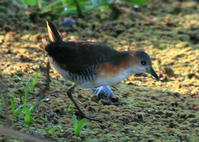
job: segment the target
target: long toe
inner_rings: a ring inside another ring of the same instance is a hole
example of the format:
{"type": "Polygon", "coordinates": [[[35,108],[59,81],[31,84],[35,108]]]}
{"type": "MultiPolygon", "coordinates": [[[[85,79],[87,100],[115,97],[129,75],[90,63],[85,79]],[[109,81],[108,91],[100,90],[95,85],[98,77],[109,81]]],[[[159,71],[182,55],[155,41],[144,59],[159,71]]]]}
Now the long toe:
{"type": "Polygon", "coordinates": [[[82,112],[77,112],[76,115],[79,116],[79,119],[85,118],[89,120],[101,122],[103,122],[101,119],[95,118],[97,116],[89,116],[82,112]]]}
{"type": "Polygon", "coordinates": [[[101,87],[94,88],[92,89],[94,93],[94,94],[99,95],[97,96],[101,99],[109,99],[114,97],[114,94],[111,88],[109,87],[111,86],[99,86],[101,87]]]}
{"type": "Polygon", "coordinates": [[[105,105],[119,105],[119,99],[114,97],[114,94],[111,88],[109,87],[111,86],[99,86],[101,87],[93,88],[94,95],[95,93],[98,97],[98,99],[102,99],[102,103],[105,105]]]}
{"type": "Polygon", "coordinates": [[[101,123],[104,122],[100,119],[92,117],[85,115],[83,116],[81,116],[89,120],[101,122],[101,123]]]}

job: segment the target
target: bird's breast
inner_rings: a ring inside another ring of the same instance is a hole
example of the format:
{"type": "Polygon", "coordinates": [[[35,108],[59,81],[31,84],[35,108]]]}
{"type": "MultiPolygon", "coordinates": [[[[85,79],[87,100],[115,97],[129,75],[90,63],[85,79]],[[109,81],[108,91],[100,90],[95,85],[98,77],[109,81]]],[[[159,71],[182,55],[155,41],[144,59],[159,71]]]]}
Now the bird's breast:
{"type": "Polygon", "coordinates": [[[93,88],[106,85],[112,85],[118,83],[122,80],[126,78],[130,75],[131,75],[131,70],[127,68],[126,69],[124,65],[122,66],[117,66],[110,63],[105,63],[96,65],[95,70],[89,74],[86,75],[80,74],[71,73],[71,72],[67,70],[62,68],[58,63],[51,58],[49,58],[49,60],[53,68],[60,74],[65,78],[75,83],[76,83],[77,86],[81,88],[93,88]]]}

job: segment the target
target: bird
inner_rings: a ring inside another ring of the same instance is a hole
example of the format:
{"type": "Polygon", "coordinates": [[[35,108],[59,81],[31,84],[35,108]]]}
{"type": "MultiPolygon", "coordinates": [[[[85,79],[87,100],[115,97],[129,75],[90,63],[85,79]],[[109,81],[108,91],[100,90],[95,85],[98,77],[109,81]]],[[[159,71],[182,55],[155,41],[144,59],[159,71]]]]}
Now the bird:
{"type": "Polygon", "coordinates": [[[75,87],[84,88],[88,88],[92,89],[94,93],[98,95],[102,93],[108,98],[114,97],[114,94],[110,87],[110,86],[118,83],[122,80],[128,77],[133,74],[137,73],[141,73],[148,72],[159,81],[159,78],[152,66],[152,62],[150,56],[146,52],[142,50],[122,51],[118,51],[103,43],[98,42],[80,41],[63,41],[62,37],[53,23],[49,21],[46,21],[48,35],[50,42],[46,45],[44,50],[47,54],[50,63],[53,69],[57,71],[63,78],[75,83],[67,90],[67,94],[79,111],[81,116],[88,119],[93,120],[99,121],[101,120],[91,117],[87,116],[80,108],[75,99],[73,98],[72,93],[75,87]]]}

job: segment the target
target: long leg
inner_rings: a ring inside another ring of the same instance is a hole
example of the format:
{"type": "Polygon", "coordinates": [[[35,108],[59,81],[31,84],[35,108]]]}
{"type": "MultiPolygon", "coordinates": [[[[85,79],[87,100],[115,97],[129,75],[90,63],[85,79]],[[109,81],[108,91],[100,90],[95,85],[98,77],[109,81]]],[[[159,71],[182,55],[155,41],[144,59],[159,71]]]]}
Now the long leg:
{"type": "Polygon", "coordinates": [[[90,120],[92,120],[102,122],[101,120],[90,117],[85,114],[80,108],[76,101],[73,97],[72,94],[74,90],[75,86],[74,84],[73,86],[72,86],[67,90],[67,94],[68,96],[74,104],[80,113],[81,116],[90,120]]]}

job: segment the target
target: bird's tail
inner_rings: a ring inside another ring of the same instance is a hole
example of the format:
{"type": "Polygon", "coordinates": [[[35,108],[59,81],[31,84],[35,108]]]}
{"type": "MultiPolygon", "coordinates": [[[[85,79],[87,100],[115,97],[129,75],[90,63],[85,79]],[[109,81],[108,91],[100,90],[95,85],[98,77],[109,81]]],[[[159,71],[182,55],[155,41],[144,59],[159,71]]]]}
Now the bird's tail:
{"type": "Polygon", "coordinates": [[[52,22],[48,21],[46,21],[48,31],[48,35],[51,42],[62,42],[62,38],[57,30],[55,26],[52,22]]]}
{"type": "Polygon", "coordinates": [[[55,26],[52,22],[48,21],[46,21],[47,28],[48,32],[48,36],[50,40],[50,43],[46,38],[42,38],[42,46],[38,48],[41,50],[45,52],[46,52],[46,50],[47,46],[51,43],[56,43],[54,44],[61,42],[62,42],[62,38],[57,30],[55,26]]]}

